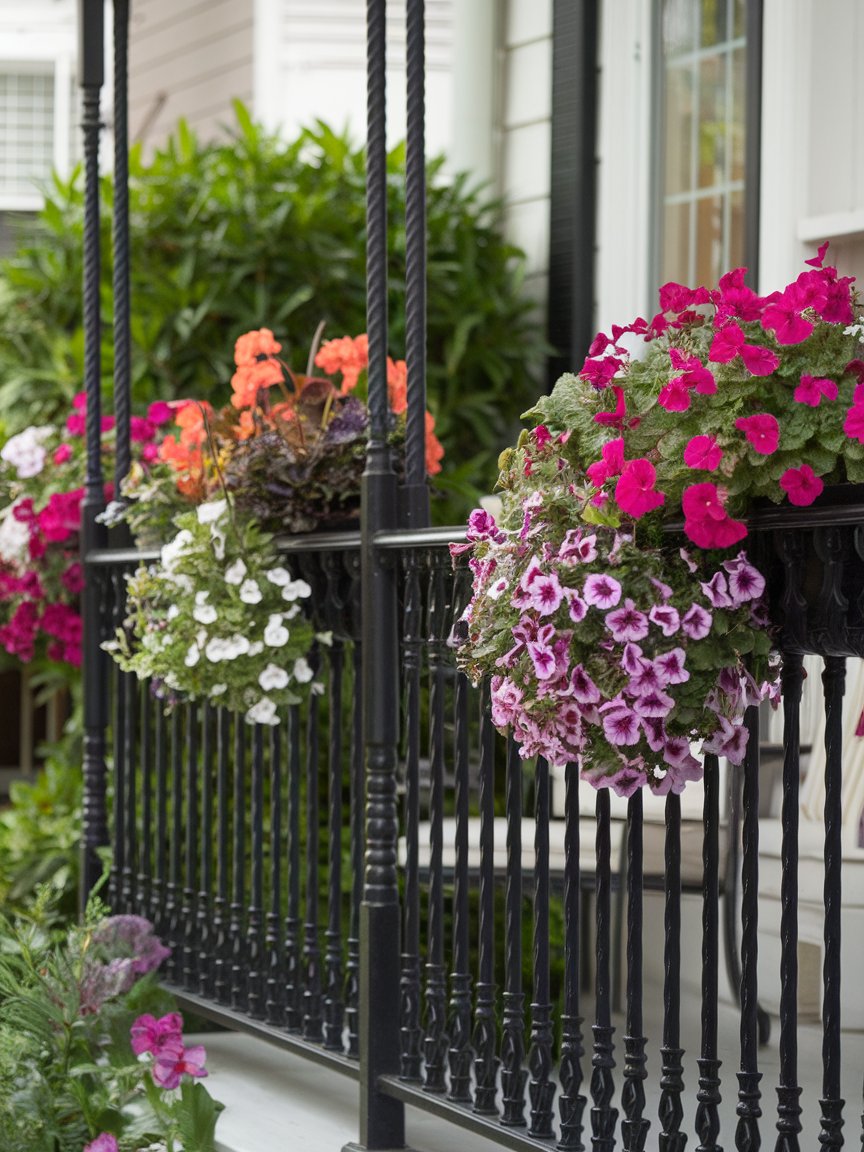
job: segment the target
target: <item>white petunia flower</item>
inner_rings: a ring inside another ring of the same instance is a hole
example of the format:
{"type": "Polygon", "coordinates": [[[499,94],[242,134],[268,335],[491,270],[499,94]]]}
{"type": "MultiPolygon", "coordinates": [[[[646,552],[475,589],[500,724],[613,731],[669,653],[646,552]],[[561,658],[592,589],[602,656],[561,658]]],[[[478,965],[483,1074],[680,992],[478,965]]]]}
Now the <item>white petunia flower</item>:
{"type": "Polygon", "coordinates": [[[205,650],[205,655],[208,660],[213,663],[219,662],[227,658],[226,654],[230,647],[230,642],[220,637],[215,637],[207,643],[205,650]]]}
{"type": "Polygon", "coordinates": [[[247,655],[253,657],[258,655],[264,651],[264,644],[260,641],[255,641],[250,643],[247,655]]]}
{"type": "Polygon", "coordinates": [[[295,618],[301,611],[301,606],[295,603],[284,613],[284,619],[289,621],[295,618]]]}
{"type": "Polygon", "coordinates": [[[214,547],[214,552],[216,559],[220,561],[224,559],[225,553],[226,538],[225,533],[220,530],[216,524],[211,524],[210,529],[214,547]]]}
{"type": "Polygon", "coordinates": [[[314,675],[313,670],[307,661],[304,657],[300,657],[295,662],[293,672],[294,678],[300,683],[306,683],[312,679],[314,675]]]}
{"type": "Polygon", "coordinates": [[[283,567],[278,567],[269,570],[266,574],[268,580],[275,585],[280,586],[287,585],[291,580],[291,576],[287,569],[283,567]]]}
{"type": "Polygon", "coordinates": [[[265,644],[274,647],[281,647],[288,642],[290,635],[289,630],[283,626],[280,616],[274,615],[270,617],[263,636],[265,644]]]}
{"type": "Polygon", "coordinates": [[[290,602],[300,598],[304,598],[311,595],[311,587],[306,581],[300,579],[291,581],[284,586],[282,594],[284,599],[290,602]]]}
{"type": "Polygon", "coordinates": [[[202,624],[209,624],[215,622],[218,617],[217,611],[212,605],[206,604],[194,607],[192,615],[195,621],[202,624]]]}
{"type": "Polygon", "coordinates": [[[227,691],[227,684],[222,683],[212,686],[209,693],[210,696],[219,696],[223,694],[227,691]]]}
{"type": "Polygon", "coordinates": [[[251,578],[245,580],[241,585],[239,593],[241,601],[251,605],[260,603],[263,597],[257,581],[251,578]]]}
{"type": "Polygon", "coordinates": [[[27,564],[29,560],[29,545],[30,535],[28,525],[14,518],[11,507],[9,513],[4,517],[0,526],[0,558],[16,567],[27,564]]]}
{"type": "Polygon", "coordinates": [[[333,641],[333,634],[331,629],[327,631],[321,632],[316,634],[316,639],[322,644],[327,647],[332,647],[333,641]]]}
{"type": "Polygon", "coordinates": [[[55,431],[52,426],[38,427],[31,426],[8,440],[0,452],[0,457],[15,468],[19,478],[24,479],[35,477],[41,473],[45,465],[46,451],[42,442],[55,431]]]}
{"type": "Polygon", "coordinates": [[[274,725],[279,723],[277,706],[269,697],[265,696],[246,712],[246,721],[251,724],[263,724],[274,725]]]}
{"type": "Polygon", "coordinates": [[[209,596],[209,591],[205,590],[197,592],[195,596],[195,604],[198,606],[205,604],[208,600],[209,596]]]}
{"type": "Polygon", "coordinates": [[[184,661],[185,666],[191,668],[198,664],[200,657],[200,651],[197,645],[193,644],[189,648],[186,654],[184,661]]]}
{"type": "Polygon", "coordinates": [[[191,532],[187,529],[182,529],[170,542],[162,547],[160,555],[161,564],[166,573],[173,573],[176,564],[181,555],[188,550],[188,546],[194,542],[191,532]]]}
{"type": "Polygon", "coordinates": [[[227,500],[223,499],[211,501],[199,505],[197,509],[197,516],[199,524],[212,524],[220,520],[227,510],[227,500]]]}
{"type": "Polygon", "coordinates": [[[258,683],[265,692],[275,689],[281,689],[287,686],[290,678],[288,673],[284,669],[279,667],[272,663],[269,663],[259,676],[258,683]]]}
{"type": "Polygon", "coordinates": [[[232,585],[241,585],[246,575],[247,567],[242,559],[238,558],[225,570],[225,582],[232,585]]]}

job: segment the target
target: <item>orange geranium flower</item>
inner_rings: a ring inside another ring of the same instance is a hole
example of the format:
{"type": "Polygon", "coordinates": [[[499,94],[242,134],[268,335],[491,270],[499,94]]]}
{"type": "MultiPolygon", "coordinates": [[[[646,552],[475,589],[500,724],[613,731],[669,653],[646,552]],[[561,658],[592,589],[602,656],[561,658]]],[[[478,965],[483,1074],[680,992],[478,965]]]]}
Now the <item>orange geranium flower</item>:
{"type": "Polygon", "coordinates": [[[283,378],[282,368],[275,359],[267,359],[239,366],[231,381],[233,393],[231,403],[237,409],[252,407],[256,404],[260,390],[281,382],[283,378]]]}
{"type": "Polygon", "coordinates": [[[388,356],[387,361],[387,379],[389,404],[393,413],[399,415],[407,410],[407,365],[405,360],[394,361],[388,356]]]}
{"type": "Polygon", "coordinates": [[[206,401],[199,402],[188,402],[178,409],[175,416],[175,425],[181,429],[180,443],[188,447],[198,446],[203,443],[207,435],[206,422],[212,419],[213,411],[212,405],[206,401]]]}
{"type": "Polygon", "coordinates": [[[201,469],[203,461],[201,448],[184,444],[181,437],[180,441],[172,435],[167,435],[163,440],[159,448],[159,459],[168,464],[177,472],[193,472],[201,469]]]}
{"type": "Polygon", "coordinates": [[[330,375],[341,372],[343,378],[341,391],[344,395],[356,386],[359,375],[368,365],[368,338],[365,333],[353,338],[348,336],[324,342],[315,359],[314,364],[330,375]]]}
{"type": "Polygon", "coordinates": [[[254,435],[256,429],[255,420],[251,412],[248,409],[241,412],[238,426],[236,432],[237,439],[242,441],[247,439],[254,435]]]}
{"type": "Polygon", "coordinates": [[[270,356],[278,354],[282,347],[275,339],[272,331],[266,328],[251,331],[239,337],[235,344],[234,357],[237,368],[254,364],[260,355],[270,356]]]}
{"type": "Polygon", "coordinates": [[[426,447],[425,456],[427,474],[431,476],[439,473],[442,469],[441,461],[444,455],[444,449],[434,432],[435,422],[434,416],[427,410],[425,414],[426,447]]]}

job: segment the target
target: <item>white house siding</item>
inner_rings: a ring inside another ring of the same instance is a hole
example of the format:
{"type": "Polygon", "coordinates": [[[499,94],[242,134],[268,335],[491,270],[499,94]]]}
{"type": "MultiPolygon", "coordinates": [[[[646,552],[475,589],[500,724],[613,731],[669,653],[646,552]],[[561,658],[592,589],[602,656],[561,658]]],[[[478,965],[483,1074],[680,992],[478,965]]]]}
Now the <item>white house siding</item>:
{"type": "Polygon", "coordinates": [[[528,259],[526,286],[545,311],[549,257],[552,55],[552,0],[502,0],[500,134],[500,191],[506,203],[505,223],[509,237],[526,251],[528,259]]]}
{"type": "MultiPolygon", "coordinates": [[[[289,139],[319,118],[337,129],[347,128],[355,140],[361,143],[366,134],[366,7],[363,0],[257,0],[258,14],[255,109],[257,117],[289,139]]],[[[453,82],[454,0],[426,0],[426,141],[429,155],[450,150],[453,133],[453,82]]],[[[387,100],[388,140],[391,145],[405,137],[405,0],[387,0],[388,51],[387,100]]]]}
{"type": "Polygon", "coordinates": [[[251,106],[253,93],[254,0],[134,0],[130,28],[130,89],[129,122],[132,136],[143,137],[147,148],[162,142],[181,116],[202,139],[218,137],[221,126],[234,120],[230,102],[236,97],[251,106]]]}

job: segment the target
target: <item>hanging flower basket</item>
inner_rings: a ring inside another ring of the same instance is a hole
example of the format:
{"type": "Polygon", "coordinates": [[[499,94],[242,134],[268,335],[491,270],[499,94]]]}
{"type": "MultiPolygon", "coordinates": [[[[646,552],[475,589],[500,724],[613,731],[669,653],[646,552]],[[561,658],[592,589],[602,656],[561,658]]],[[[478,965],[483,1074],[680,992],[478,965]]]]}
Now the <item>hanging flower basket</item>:
{"type": "MultiPolygon", "coordinates": [[[[664,285],[657,314],[596,337],[579,375],[565,375],[529,414],[536,424],[502,460],[503,515],[499,524],[480,511],[471,516],[467,546],[474,594],[457,632],[460,663],[474,680],[492,676],[493,717],[500,727],[512,726],[524,756],[542,754],[555,762],[577,760],[586,779],[627,795],[640,786],[674,792],[702,774],[698,754],[711,751],[740,764],[746,747],[745,708],[777,693],[775,641],[793,636],[809,650],[858,649],[861,574],[853,566],[859,537],[817,527],[808,547],[822,566],[819,573],[801,563],[801,588],[776,581],[776,564],[798,573],[798,563],[765,548],[769,514],[756,511],[757,503],[774,503],[817,518],[824,486],[864,483],[864,319],[850,280],[824,264],[826,244],[796,281],[763,298],[746,286],[744,268],[725,274],[717,289],[664,285]],[[804,624],[797,598],[816,597],[804,624]],[[748,539],[747,516],[761,529],[748,539]]],[[[793,548],[784,535],[777,546],[793,548]]]]}

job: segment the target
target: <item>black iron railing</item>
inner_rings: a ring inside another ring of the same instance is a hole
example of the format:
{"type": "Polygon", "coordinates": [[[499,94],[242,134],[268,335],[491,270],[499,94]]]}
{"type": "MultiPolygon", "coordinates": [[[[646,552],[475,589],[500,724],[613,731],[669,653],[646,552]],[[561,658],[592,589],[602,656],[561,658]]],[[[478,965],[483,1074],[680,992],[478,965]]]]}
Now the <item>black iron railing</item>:
{"type": "MultiPolygon", "coordinates": [[[[825,656],[826,739],[823,1046],[821,1099],[802,1102],[824,1149],[843,1143],[841,972],[841,707],[846,657],[864,653],[864,501],[837,510],[752,520],[754,547],[760,546],[785,649],[779,1065],[776,1121],[762,1092],[759,1043],[768,1037],[758,1002],[759,816],[758,733],[754,721],[748,763],[733,780],[731,820],[723,821],[719,764],[706,757],[701,875],[685,880],[680,797],[665,800],[664,866],[647,868],[642,795],[629,800],[626,819],[613,816],[608,791],[581,810],[575,765],[567,765],[564,813],[550,809],[550,768],[541,761],[527,767],[492,728],[488,687],[474,690],[454,666],[449,632],[467,595],[466,572],[453,570],[446,546],[453,533],[430,530],[423,469],[424,384],[423,0],[409,0],[408,415],[406,484],[399,488],[386,440],[385,0],[369,0],[368,329],[371,438],[364,479],[362,533],[298,538],[285,544],[285,560],[312,584],[317,626],[333,632],[333,647],[317,650],[324,695],[287,710],[276,728],[251,727],[216,701],[179,702],[167,717],[147,685],[109,667],[100,646],[124,617],[124,574],[143,558],[115,541],[108,547],[96,518],[104,501],[100,458],[98,151],[103,0],[82,0],[88,472],[83,517],[85,551],[85,892],[99,873],[97,848],[110,840],[112,906],[148,915],[173,948],[169,981],[186,1004],[208,1017],[279,1044],[358,1078],[359,1142],[370,1149],[403,1145],[406,1102],[491,1137],[499,1146],[679,1150],[694,1129],[701,1149],[756,1149],[776,1124],[776,1148],[800,1147],[802,1093],[797,1056],[799,715],[803,652],[825,656]],[[701,894],[701,1017],[696,1057],[683,1050],[688,1020],[682,1016],[683,890],[701,894]],[[664,896],[662,995],[646,991],[646,892],[660,886],[664,896]],[[739,1001],[737,1038],[723,1033],[719,1010],[722,897],[739,1001]],[[615,989],[626,971],[623,1014],[615,989]]],[[[115,195],[118,481],[128,463],[128,267],[126,196],[115,195]]],[[[125,186],[127,0],[115,0],[115,176],[125,186]]]]}

